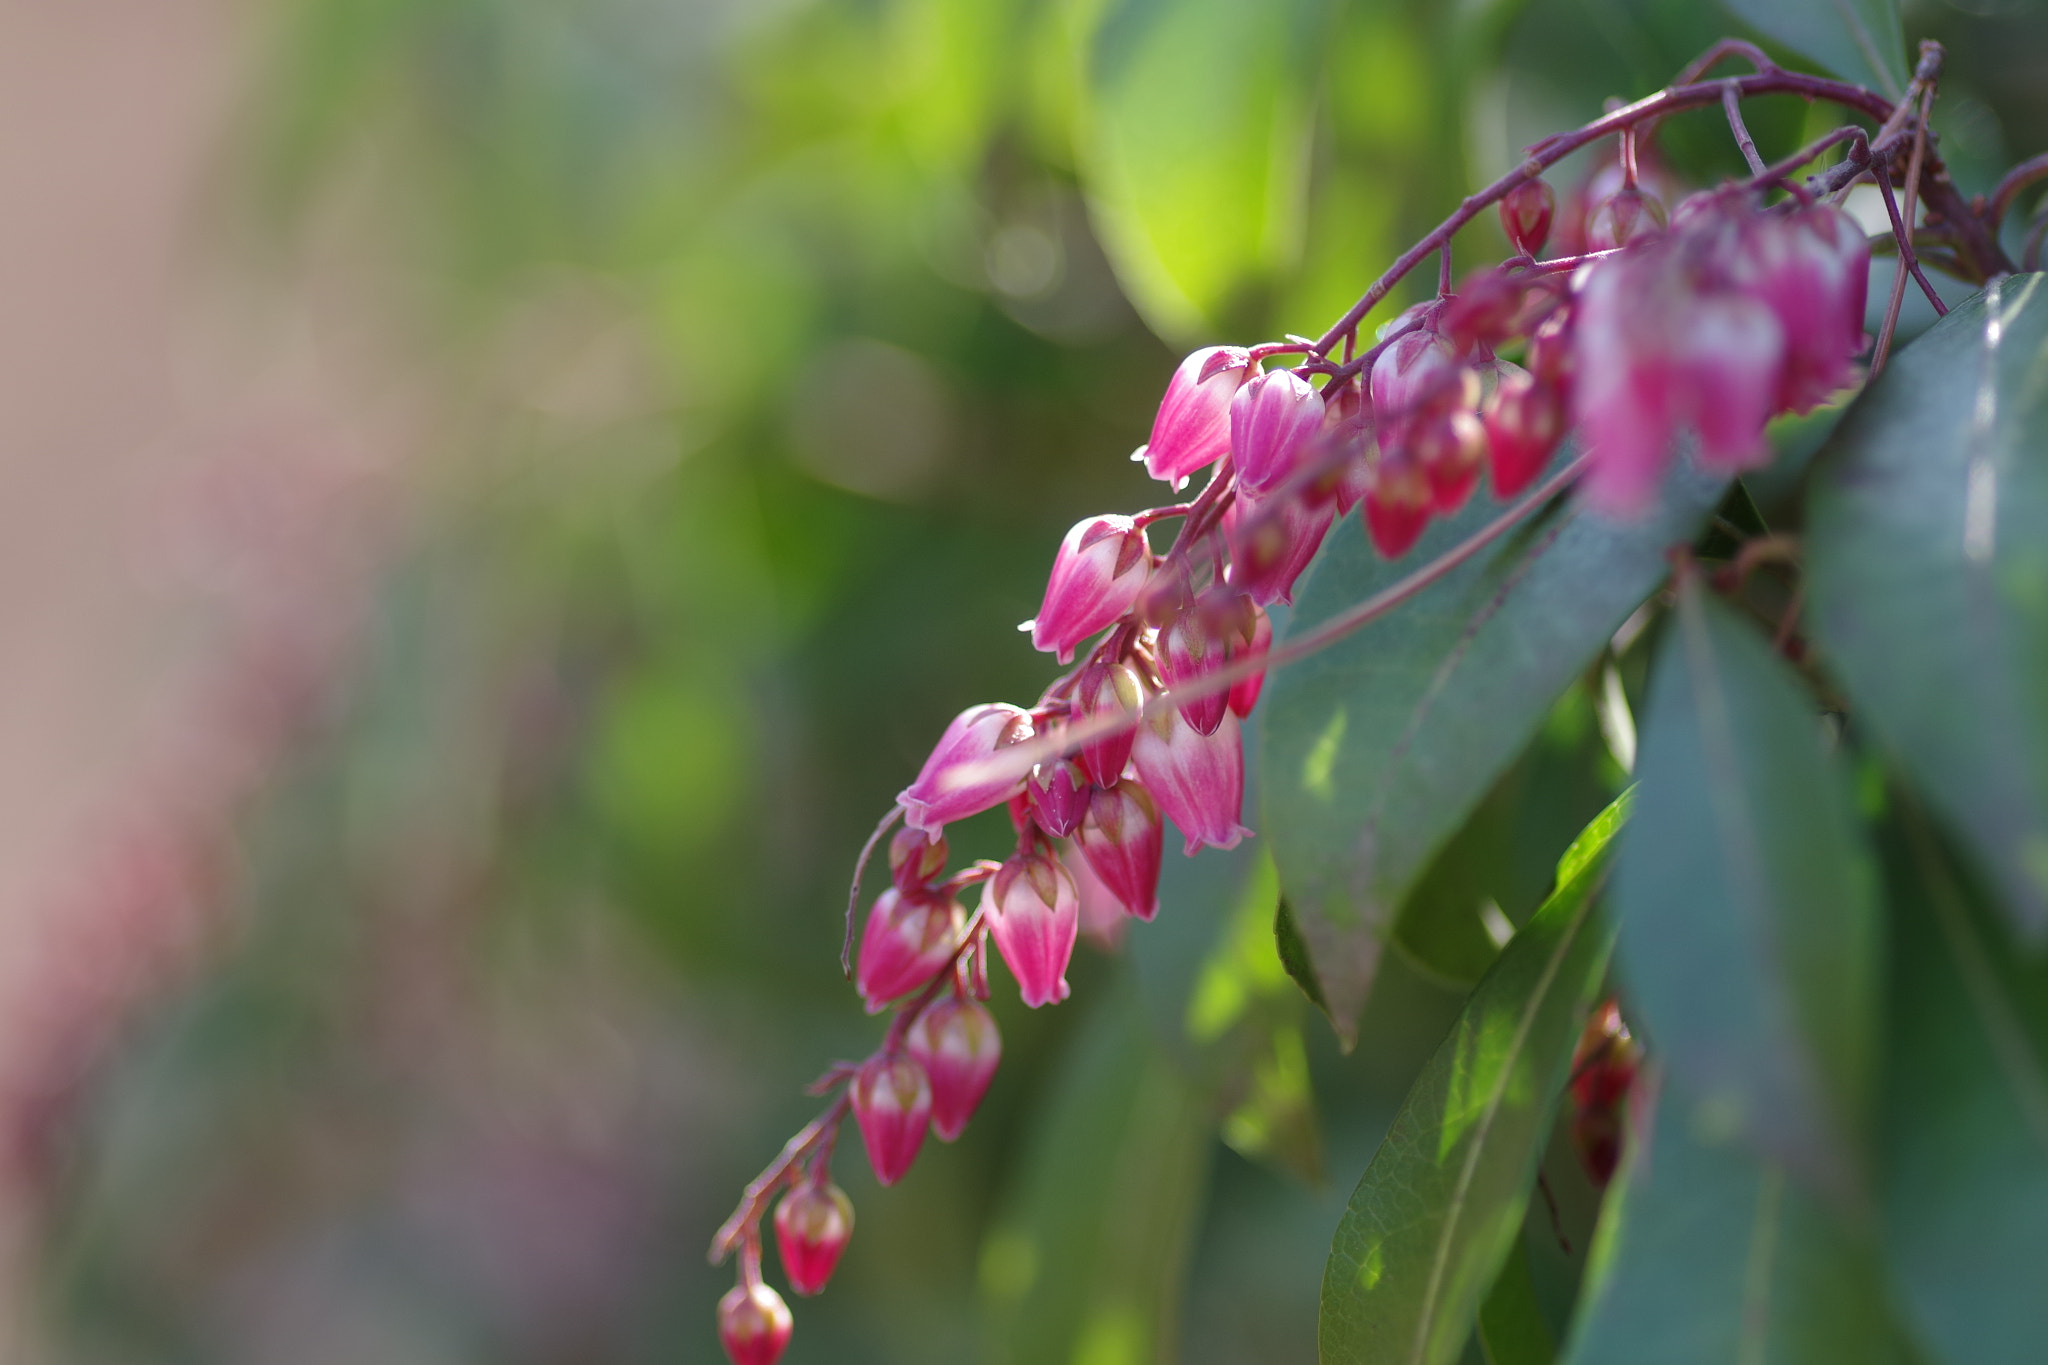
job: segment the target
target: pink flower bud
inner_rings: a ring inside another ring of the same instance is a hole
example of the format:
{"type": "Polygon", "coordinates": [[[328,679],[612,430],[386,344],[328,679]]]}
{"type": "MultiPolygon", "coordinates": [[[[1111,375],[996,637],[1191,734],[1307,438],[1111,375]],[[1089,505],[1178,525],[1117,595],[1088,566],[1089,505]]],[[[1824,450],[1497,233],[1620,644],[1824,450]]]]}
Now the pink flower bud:
{"type": "MultiPolygon", "coordinates": [[[[1081,718],[1115,715],[1134,716],[1145,701],[1145,692],[1137,673],[1127,663],[1094,663],[1081,674],[1075,689],[1076,715],[1081,718]]],[[[1082,747],[1079,759],[1093,786],[1112,786],[1119,780],[1129,759],[1135,734],[1129,727],[1082,747]]]]}
{"type": "Polygon", "coordinates": [[[998,752],[1033,736],[1031,716],[1017,707],[1004,704],[986,704],[963,711],[950,724],[913,783],[897,796],[909,828],[936,835],[950,822],[993,808],[1020,791],[1031,764],[1000,756],[998,752]]]}
{"type": "Polygon", "coordinates": [[[1312,452],[1324,421],[1323,401],[1315,389],[1291,371],[1282,369],[1254,375],[1239,388],[1230,405],[1231,449],[1240,489],[1258,493],[1274,488],[1292,476],[1312,452]]]}
{"type": "Polygon", "coordinates": [[[944,838],[904,827],[897,831],[891,841],[889,856],[892,878],[898,890],[913,897],[927,889],[933,881],[943,874],[948,856],[948,847],[944,838]]]}
{"type": "Polygon", "coordinates": [[[1488,404],[1484,418],[1495,496],[1505,499],[1514,496],[1528,486],[1542,470],[1565,433],[1566,415],[1562,398],[1554,387],[1540,382],[1530,372],[1503,362],[1503,375],[1488,404]]]}
{"type": "MultiPolygon", "coordinates": [[[[1241,718],[1248,717],[1255,706],[1262,689],[1265,674],[1263,669],[1233,683],[1227,698],[1229,708],[1241,718]]],[[[1261,610],[1257,615],[1252,639],[1241,655],[1235,657],[1263,658],[1270,652],[1272,637],[1272,626],[1267,614],[1261,610]]]]}
{"type": "Polygon", "coordinates": [[[1784,366],[1772,406],[1776,411],[1808,412],[1854,379],[1852,359],[1861,348],[1870,259],[1867,239],[1849,216],[1826,205],[1815,205],[1786,215],[1759,215],[1744,237],[1732,272],[1741,291],[1769,307],[1785,336],[1784,366]]]}
{"type": "Polygon", "coordinates": [[[1130,610],[1147,578],[1150,557],[1143,531],[1128,516],[1109,515],[1085,519],[1069,530],[1058,550],[1040,613],[1030,624],[1034,648],[1055,653],[1061,663],[1070,662],[1077,644],[1118,620],[1130,610]]]}
{"type": "Polygon", "coordinates": [[[1193,473],[1218,461],[1230,447],[1230,401],[1251,371],[1249,353],[1238,347],[1212,347],[1192,353],[1177,368],[1156,416],[1149,443],[1140,451],[1149,474],[1179,489],[1193,473]]]}
{"type": "Polygon", "coordinates": [[[879,1013],[889,1001],[921,988],[950,963],[959,944],[964,915],[958,902],[905,895],[893,887],[879,894],[871,909],[862,938],[856,972],[857,985],[870,1013],[879,1013]]]}
{"type": "Polygon", "coordinates": [[[1120,951],[1129,913],[1121,901],[1100,878],[1082,852],[1078,832],[1061,859],[1075,883],[1079,905],[1079,936],[1092,942],[1105,953],[1120,951]]]}
{"type": "MultiPolygon", "coordinates": [[[[1155,658],[1168,696],[1195,683],[1225,664],[1225,642],[1209,629],[1198,607],[1184,612],[1161,633],[1155,658]]],[[[1180,703],[1181,713],[1196,730],[1205,735],[1215,733],[1227,704],[1226,694],[1219,692],[1180,703]]]]}
{"type": "Polygon", "coordinates": [[[1065,999],[1070,991],[1064,976],[1078,933],[1078,897],[1072,879],[1054,859],[1037,852],[1012,856],[984,886],[982,911],[1000,953],[1016,979],[1025,1004],[1034,1008],[1065,999]]]}
{"type": "Polygon", "coordinates": [[[1038,766],[1027,783],[1032,813],[1039,826],[1054,837],[1063,838],[1072,834],[1086,812],[1091,784],[1077,764],[1069,761],[1056,761],[1038,766]]]}
{"type": "Polygon", "coordinates": [[[1433,499],[1426,474],[1401,451],[1383,454],[1375,472],[1375,480],[1363,503],[1363,518],[1375,549],[1384,557],[1394,559],[1408,552],[1430,521],[1433,499]]]}
{"type": "Polygon", "coordinates": [[[1432,511],[1439,516],[1451,516],[1463,505],[1477,482],[1486,458],[1485,430],[1477,416],[1462,408],[1433,414],[1411,426],[1408,435],[1408,455],[1422,467],[1430,486],[1432,511]]]}
{"type": "Polygon", "coordinates": [[[1355,378],[1324,392],[1325,424],[1322,440],[1324,469],[1305,491],[1305,497],[1312,504],[1334,501],[1338,517],[1347,514],[1363,496],[1371,481],[1372,411],[1366,402],[1363,381],[1355,378]]]}
{"type": "Polygon", "coordinates": [[[1667,219],[1666,209],[1660,199],[1637,188],[1623,187],[1594,206],[1588,217],[1585,231],[1587,251],[1600,251],[1613,249],[1664,230],[1667,219]]]}
{"type": "Polygon", "coordinates": [[[1278,601],[1292,605],[1292,587],[1313,558],[1335,518],[1335,506],[1313,507],[1299,497],[1279,496],[1263,503],[1241,493],[1224,519],[1232,560],[1231,583],[1248,594],[1255,605],[1266,606],[1278,601]]]}
{"type": "Polygon", "coordinates": [[[831,1182],[813,1183],[806,1181],[785,1195],[777,1207],[773,1226],[782,1263],[792,1288],[801,1295],[814,1295],[823,1289],[833,1273],[853,1231],[853,1206],[843,1191],[831,1182]]]}
{"type": "Polygon", "coordinates": [[[722,1297],[718,1307],[717,1320],[720,1340],[733,1365],[775,1365],[786,1349],[793,1330],[793,1321],[789,1310],[779,1294],[767,1284],[737,1285],[722,1297]]]}
{"type": "Polygon", "coordinates": [[[901,1053],[871,1056],[858,1070],[850,1087],[851,1102],[867,1154],[879,1184],[893,1185],[911,1167],[924,1141],[933,1104],[930,1081],[921,1066],[911,1057],[901,1053]]]}
{"type": "Polygon", "coordinates": [[[1240,823],[1244,780],[1243,760],[1239,721],[1230,713],[1213,736],[1203,736],[1187,725],[1177,710],[1167,710],[1139,726],[1132,759],[1147,790],[1183,834],[1189,856],[1205,845],[1230,849],[1251,831],[1240,823]]]}
{"type": "Polygon", "coordinates": [[[1158,809],[1148,792],[1139,783],[1126,779],[1111,789],[1094,791],[1089,815],[1075,838],[1086,865],[1128,913],[1148,922],[1157,913],[1157,890],[1162,858],[1163,828],[1158,809]]]}
{"type": "Polygon", "coordinates": [[[958,1138],[980,1103],[1001,1060],[1001,1044],[996,1024],[988,1010],[976,1001],[949,996],[932,1004],[912,1023],[905,1044],[929,1077],[932,1095],[931,1127],[941,1140],[950,1142],[958,1138]]]}
{"type": "Polygon", "coordinates": [[[1498,206],[1502,225],[1508,240],[1519,251],[1533,257],[1541,252],[1548,238],[1555,209],[1555,196],[1550,186],[1540,178],[1526,181],[1504,195],[1498,206]]]}
{"type": "Polygon", "coordinates": [[[1457,360],[1449,341],[1433,331],[1421,330],[1405,333],[1389,344],[1373,362],[1370,379],[1371,405],[1382,427],[1381,442],[1383,450],[1390,442],[1385,425],[1417,419],[1438,404],[1470,406],[1476,394],[1476,377],[1457,360]]]}

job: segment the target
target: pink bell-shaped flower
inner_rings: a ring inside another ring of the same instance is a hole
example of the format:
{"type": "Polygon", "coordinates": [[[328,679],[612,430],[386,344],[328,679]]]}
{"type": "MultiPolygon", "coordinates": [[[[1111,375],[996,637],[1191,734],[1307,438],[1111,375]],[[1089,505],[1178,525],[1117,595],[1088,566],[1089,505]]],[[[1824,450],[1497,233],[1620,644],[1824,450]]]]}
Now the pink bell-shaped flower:
{"type": "Polygon", "coordinates": [[[1128,778],[1109,790],[1098,789],[1092,796],[1090,814],[1075,837],[1086,865],[1128,913],[1149,922],[1158,912],[1157,892],[1162,860],[1163,828],[1157,806],[1144,787],[1128,778]]]}
{"type": "Polygon", "coordinates": [[[1238,389],[1230,405],[1230,446],[1240,489],[1256,494],[1275,488],[1293,476],[1315,449],[1325,418],[1322,398],[1312,386],[1291,371],[1282,369],[1254,375],[1238,389]]]}
{"type": "Polygon", "coordinates": [[[718,1305],[717,1322],[721,1343],[733,1365],[775,1365],[786,1349],[793,1331],[793,1319],[785,1302],[773,1288],[758,1281],[750,1285],[743,1282],[725,1294],[718,1305]]]}
{"type": "Polygon", "coordinates": [[[1383,451],[1374,472],[1374,482],[1363,500],[1362,515],[1373,546],[1384,558],[1395,559],[1406,553],[1420,537],[1432,516],[1433,497],[1426,474],[1410,459],[1405,449],[1383,451]]]}
{"type": "Polygon", "coordinates": [[[1117,621],[1129,611],[1147,579],[1150,557],[1144,534],[1130,516],[1108,515],[1084,519],[1069,530],[1058,550],[1039,615],[1030,624],[1034,648],[1055,653],[1061,663],[1070,662],[1078,643],[1117,621]]]}
{"type": "Polygon", "coordinates": [[[1031,763],[1001,756],[1000,751],[1031,737],[1034,731],[1029,713],[1008,704],[986,704],[965,710],[950,723],[913,783],[897,795],[907,827],[937,836],[946,824],[991,809],[1020,792],[1031,763]]]}
{"type": "Polygon", "coordinates": [[[897,831],[891,841],[889,856],[892,879],[897,889],[907,895],[916,896],[926,891],[944,872],[948,857],[948,846],[943,837],[926,834],[919,830],[904,828],[897,831]]]}
{"type": "Polygon", "coordinates": [[[1544,468],[1565,433],[1566,417],[1562,396],[1550,385],[1542,383],[1528,371],[1501,361],[1502,376],[1487,405],[1484,420],[1494,493],[1498,498],[1510,498],[1525,489],[1544,468]]]}
{"type": "MultiPolygon", "coordinates": [[[[1077,719],[1116,715],[1135,716],[1146,698],[1140,677],[1128,663],[1097,663],[1084,670],[1077,681],[1074,697],[1077,719]]],[[[1133,727],[1128,726],[1080,748],[1080,761],[1093,786],[1112,786],[1120,778],[1129,759],[1134,737],[1133,727]]]]}
{"type": "Polygon", "coordinates": [[[1027,785],[1032,815],[1036,822],[1047,834],[1060,839],[1071,835],[1087,811],[1091,785],[1087,776],[1076,763],[1065,759],[1046,762],[1035,769],[1027,785]]]}
{"type": "Polygon", "coordinates": [[[1541,252],[1548,239],[1555,210],[1555,196],[1550,186],[1540,178],[1523,182],[1503,196],[1498,206],[1501,223],[1510,243],[1519,251],[1533,257],[1541,252]]]}
{"type": "Polygon", "coordinates": [[[907,896],[892,886],[878,896],[870,911],[863,933],[856,970],[856,982],[870,1013],[879,1013],[888,1002],[921,988],[950,963],[958,947],[964,916],[958,902],[925,896],[907,896]]]}
{"type": "Polygon", "coordinates": [[[1011,856],[984,886],[982,912],[1001,955],[1017,981],[1025,1004],[1034,1008],[1065,999],[1070,991],[1064,976],[1078,935],[1078,894],[1070,876],[1056,861],[1041,852],[1011,856]]]}
{"type": "Polygon", "coordinates": [[[1093,943],[1104,952],[1114,953],[1120,950],[1130,914],[1122,902],[1101,879],[1082,852],[1079,831],[1062,854],[1062,862],[1075,883],[1079,905],[1079,937],[1093,943]]]}
{"type": "Polygon", "coordinates": [[[1189,856],[1205,845],[1228,850],[1251,831],[1240,823],[1244,780],[1244,769],[1240,728],[1236,715],[1228,713],[1215,735],[1203,736],[1189,726],[1176,710],[1167,710],[1140,725],[1132,759],[1145,788],[1183,834],[1189,856]]]}
{"type": "Polygon", "coordinates": [[[1827,205],[1815,205],[1784,215],[1760,215],[1745,234],[1733,271],[1739,290],[1768,307],[1785,334],[1784,362],[1773,404],[1774,411],[1808,412],[1854,380],[1853,358],[1861,349],[1870,260],[1868,240],[1849,216],[1827,205]]]}
{"type": "MultiPolygon", "coordinates": [[[[1225,642],[1209,626],[1198,606],[1182,612],[1160,632],[1156,654],[1157,667],[1169,697],[1222,667],[1225,661],[1225,642]]],[[[1180,712],[1200,734],[1213,734],[1221,722],[1228,698],[1221,691],[1180,703],[1180,712]]]]}
{"type": "Polygon", "coordinates": [[[1435,332],[1426,329],[1406,332],[1388,345],[1375,360],[1370,375],[1370,403],[1382,428],[1380,441],[1383,448],[1394,442],[1387,433],[1390,426],[1416,420],[1440,404],[1470,404],[1476,392],[1476,378],[1457,359],[1450,341],[1435,332]]]}
{"type": "Polygon", "coordinates": [[[951,1142],[960,1135],[981,1101],[1001,1060],[1001,1042],[995,1021],[987,1009],[977,1001],[948,995],[926,1008],[912,1024],[906,1038],[906,1047],[928,1074],[932,1093],[931,1127],[941,1140],[951,1142]]]}
{"type": "Polygon", "coordinates": [[[1264,608],[1276,601],[1292,605],[1294,584],[1312,560],[1337,515],[1334,505],[1313,506],[1299,497],[1279,496],[1263,501],[1240,494],[1223,520],[1232,558],[1231,584],[1248,594],[1252,602],[1264,608]]]}
{"type": "MultiPolygon", "coordinates": [[[[1262,689],[1265,673],[1262,669],[1239,680],[1231,686],[1227,699],[1229,709],[1241,718],[1248,718],[1255,705],[1262,689]]],[[[1270,619],[1266,612],[1260,610],[1256,615],[1252,638],[1241,654],[1234,655],[1233,663],[1242,658],[1263,658],[1270,652],[1272,640],[1272,628],[1270,619]]]]}
{"type": "Polygon", "coordinates": [[[786,1194],[775,1209],[774,1229],[782,1264],[792,1287],[799,1295],[815,1295],[825,1287],[837,1265],[853,1231],[853,1206],[843,1190],[828,1181],[814,1183],[807,1180],[786,1194]]]}
{"type": "Polygon", "coordinates": [[[1213,347],[1191,353],[1178,366],[1156,415],[1149,443],[1138,452],[1150,474],[1177,489],[1186,483],[1190,475],[1218,461],[1230,446],[1230,407],[1233,396],[1252,371],[1248,352],[1238,347],[1213,347]]]}
{"type": "Polygon", "coordinates": [[[913,1163],[923,1143],[932,1110],[932,1089],[927,1075],[915,1059],[904,1053],[871,1056],[857,1071],[850,1087],[851,1102],[869,1160],[879,1183],[893,1185],[913,1163]]]}

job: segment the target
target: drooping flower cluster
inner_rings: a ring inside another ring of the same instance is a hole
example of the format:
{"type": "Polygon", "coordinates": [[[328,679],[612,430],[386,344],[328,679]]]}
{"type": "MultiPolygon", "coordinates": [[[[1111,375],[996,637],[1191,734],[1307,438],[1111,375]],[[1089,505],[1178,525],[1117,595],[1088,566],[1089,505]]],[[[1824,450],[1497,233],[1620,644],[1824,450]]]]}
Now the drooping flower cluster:
{"type": "MultiPolygon", "coordinates": [[[[1547,185],[1527,179],[1500,194],[1501,220],[1517,256],[1396,317],[1363,352],[1349,335],[1339,356],[1304,344],[1207,347],[1180,362],[1136,460],[1176,491],[1209,472],[1192,502],[1076,522],[1057,549],[1031,643],[1071,667],[1031,706],[980,704],[954,718],[876,836],[902,820],[889,845],[890,884],[866,905],[854,977],[871,1013],[894,1012],[875,1054],[827,1073],[840,1097],[755,1185],[714,1249],[742,1251],[742,1282],[720,1311],[728,1352],[743,1365],[774,1361],[789,1336],[787,1309],[759,1279],[758,1221],[769,1197],[786,1187],[774,1224],[791,1285],[806,1294],[824,1286],[852,1229],[851,1207],[826,1177],[833,1133],[850,1112],[879,1182],[892,1185],[912,1167],[929,1131],[950,1142],[963,1132],[999,1065],[1002,1045],[989,1009],[991,956],[999,956],[1030,1008],[1065,999],[1069,961],[1083,931],[1112,942],[1125,920],[1154,918],[1167,822],[1190,854],[1245,838],[1242,723],[1256,705],[1273,634],[1266,608],[1284,602],[1335,524],[1354,510],[1383,556],[1405,554],[1434,519],[1458,512],[1486,474],[1500,499],[1531,489],[1574,426],[1582,434],[1584,483],[1595,506],[1618,516],[1642,507],[1689,429],[1708,467],[1739,470],[1760,458],[1764,422],[1776,412],[1808,410],[1851,380],[1860,345],[1869,248],[1844,214],[1804,196],[1767,209],[1756,186],[1728,186],[1665,208],[1669,177],[1640,179],[1632,142],[1620,169],[1599,172],[1568,209],[1577,255],[1540,260],[1557,207],[1547,185]],[[1017,836],[1011,856],[948,873],[947,825],[1004,806],[1017,836]],[[1177,518],[1182,529],[1163,553],[1151,544],[1152,527],[1177,518]]],[[[1622,1029],[1575,1083],[1585,1117],[1579,1137],[1596,1177],[1613,1169],[1613,1111],[1635,1065],[1622,1029]]]]}

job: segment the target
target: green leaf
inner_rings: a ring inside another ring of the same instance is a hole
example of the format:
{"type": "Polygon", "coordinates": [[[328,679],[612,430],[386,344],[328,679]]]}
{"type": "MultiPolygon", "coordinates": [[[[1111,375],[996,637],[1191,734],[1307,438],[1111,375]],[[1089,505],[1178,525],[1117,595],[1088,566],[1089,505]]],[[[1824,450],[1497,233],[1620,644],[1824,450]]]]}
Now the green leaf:
{"type": "Polygon", "coordinates": [[[1955,309],[1897,355],[1849,412],[1816,463],[1807,537],[1809,590],[1826,661],[1853,696],[1857,721],[1868,723],[1955,836],[1983,865],[2013,923],[2036,947],[2048,939],[2048,287],[2034,274],[2006,278],[1955,309]]]}
{"type": "Polygon", "coordinates": [[[1077,160],[1098,234],[1134,304],[1159,334],[1182,343],[1217,334],[1232,303],[1249,287],[1291,263],[1298,253],[1310,168],[1317,36],[1326,23],[1327,0],[1283,0],[1251,6],[1228,0],[1103,0],[1099,21],[1072,20],[1081,77],[1075,122],[1077,160]]]}
{"type": "Polygon", "coordinates": [[[2020,958],[1996,921],[1980,912],[1915,812],[1907,811],[1905,836],[1888,844],[1897,947],[1893,955],[1892,1037],[1884,1113],[1882,1197],[1887,1254],[1902,1301],[1924,1340],[1950,1365],[2019,1365],[2039,1361],[2048,1338],[2048,1301],[2040,1278],[2048,1260],[2048,965],[2020,958]]]}
{"type": "MultiPolygon", "coordinates": [[[[1668,482],[1665,501],[1641,520],[1616,524],[1561,499],[1370,627],[1273,675],[1261,704],[1263,805],[1258,827],[1270,840],[1294,921],[1312,956],[1333,1024],[1348,1042],[1393,919],[1437,854],[1528,744],[1554,703],[1666,573],[1665,548],[1692,538],[1718,499],[1723,482],[1686,469],[1668,482]]],[[[1304,584],[1286,636],[1297,635],[1397,581],[1461,542],[1501,512],[1490,499],[1476,498],[1462,514],[1434,526],[1410,555],[1393,564],[1379,558],[1353,525],[1339,526],[1304,584]]]]}
{"type": "Polygon", "coordinates": [[[1852,1134],[1865,1110],[1871,1066],[1878,928],[1871,871],[1861,845],[1846,781],[1825,744],[1819,708],[1754,627],[1705,591],[1696,575],[1686,577],[1653,673],[1637,773],[1641,800],[1616,861],[1613,910],[1620,925],[1619,965],[1632,1003],[1673,1081],[1721,1136],[1740,1134],[1803,1177],[1846,1196],[1861,1168],[1852,1134]]]}
{"type": "Polygon", "coordinates": [[[1525,1245],[1516,1243],[1480,1310],[1478,1336],[1487,1365],[1550,1365],[1555,1356],[1555,1341],[1536,1297],[1525,1245]]]}
{"type": "Polygon", "coordinates": [[[990,1360],[1006,1365],[1166,1365],[1180,1358],[1176,1333],[1182,1284],[1213,1147],[1204,1101],[1152,1041],[1134,995],[1125,989],[1107,999],[1079,1033],[1032,1136],[1021,1174],[982,1248],[980,1272],[990,1328],[990,1360]]]}
{"type": "Polygon", "coordinates": [[[1558,866],[1558,888],[1474,990],[1453,1031],[1425,1067],[1349,1201],[1324,1272],[1319,1338],[1323,1365],[1441,1365],[1458,1360],[1482,1301],[1517,1240],[1539,1157],[1568,1074],[1571,1053],[1603,971],[1612,937],[1592,912],[1612,838],[1628,815],[1625,795],[1589,826],[1558,866]]]}
{"type": "Polygon", "coordinates": [[[1608,1194],[1564,1358],[1566,1365],[1882,1365],[1910,1358],[1890,1317],[1875,1255],[1842,1235],[1824,1202],[1738,1143],[1711,1144],[1699,1135],[1713,1121],[1668,1089],[1658,1101],[1651,1140],[1632,1140],[1618,1184],[1608,1194]]]}
{"type": "Polygon", "coordinates": [[[1728,9],[1762,33],[1815,62],[1832,75],[1871,88],[1897,100],[1909,80],[1905,41],[1896,0],[1723,0],[1728,9]]]}

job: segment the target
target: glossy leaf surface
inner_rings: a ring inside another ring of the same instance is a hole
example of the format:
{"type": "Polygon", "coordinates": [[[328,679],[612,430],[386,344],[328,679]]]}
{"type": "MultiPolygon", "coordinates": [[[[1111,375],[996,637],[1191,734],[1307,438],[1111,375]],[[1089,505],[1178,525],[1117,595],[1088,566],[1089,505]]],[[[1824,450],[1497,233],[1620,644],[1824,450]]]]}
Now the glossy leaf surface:
{"type": "Polygon", "coordinates": [[[1858,719],[1873,728],[1949,828],[1987,869],[2004,908],[2031,943],[2048,940],[2048,284],[2037,274],[2007,278],[1963,304],[1900,353],[1852,409],[1816,463],[1807,539],[1813,621],[1828,663],[1855,700],[1858,719]]]}
{"type": "Polygon", "coordinates": [[[1764,34],[1820,65],[1827,72],[1842,79],[1874,88],[1895,99],[1902,93],[1909,77],[1904,36],[1897,0],[1724,0],[1726,7],[1764,34]]]}
{"type": "Polygon", "coordinates": [[[1640,804],[1617,854],[1613,899],[1624,988],[1676,1090],[1686,1093],[1721,1135],[1739,1134],[1815,1183],[1846,1193],[1857,1181],[1856,1124],[1864,1109],[1871,1066],[1877,926],[1872,879],[1838,763],[1826,753],[1819,708],[1754,625],[1709,593],[1694,575],[1683,584],[1653,671],[1638,768],[1640,804]]]}
{"type": "Polygon", "coordinates": [[[1594,900],[1606,873],[1608,848],[1627,811],[1625,796],[1589,826],[1559,864],[1558,888],[1474,990],[1453,1031],[1425,1067],[1349,1201],[1324,1274],[1319,1341],[1323,1365],[1442,1365],[1459,1359],[1481,1305],[1518,1237],[1537,1163],[1568,1073],[1572,1049],[1606,963],[1612,935],[1594,915],[1594,900]]]}

